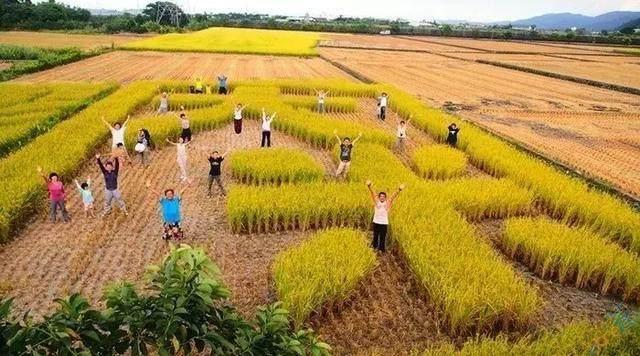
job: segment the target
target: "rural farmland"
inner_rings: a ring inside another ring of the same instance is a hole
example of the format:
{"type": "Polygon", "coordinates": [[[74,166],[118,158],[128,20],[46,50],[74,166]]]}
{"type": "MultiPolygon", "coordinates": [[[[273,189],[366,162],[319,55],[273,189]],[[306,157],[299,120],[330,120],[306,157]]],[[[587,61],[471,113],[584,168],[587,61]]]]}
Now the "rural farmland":
{"type": "MultiPolygon", "coordinates": [[[[103,54],[18,77],[0,85],[0,125],[11,132],[0,139],[0,178],[6,187],[0,193],[0,331],[21,328],[7,317],[2,301],[10,299],[14,317],[30,312],[36,325],[50,325],[52,313],[60,313],[58,300],[78,292],[97,313],[83,313],[93,331],[89,336],[74,331],[66,338],[83,350],[105,349],[110,335],[104,331],[111,319],[136,320],[147,304],[120,306],[118,300],[152,300],[191,286],[194,292],[166,299],[177,331],[168,343],[169,354],[185,354],[202,341],[214,354],[221,334],[212,338],[207,323],[222,323],[209,314],[202,329],[187,330],[185,320],[218,303],[234,310],[220,318],[231,324],[251,319],[250,328],[269,334],[265,323],[291,333],[313,327],[312,345],[301,354],[370,355],[540,354],[539,350],[568,350],[560,354],[599,354],[625,337],[610,315],[633,317],[640,301],[640,217],[636,204],[640,195],[640,95],[476,62],[483,59],[638,88],[633,57],[602,55],[609,48],[500,41],[211,28],[203,31],[164,35],[121,44],[103,54]],[[59,176],[64,184],[68,222],[50,222],[51,188],[59,176]],[[101,213],[113,188],[112,172],[96,163],[113,162],[120,156],[115,180],[126,204],[101,213]],[[389,214],[387,244],[372,242],[371,221],[377,230],[381,205],[389,214]],[[95,217],[85,213],[86,191],[93,191],[95,217]],[[168,221],[167,205],[178,201],[178,221],[168,221]],[[115,143],[118,138],[129,153],[127,159],[115,143]],[[381,191],[394,205],[385,205],[381,191]]],[[[248,340],[231,337],[228,354],[242,354],[239,345],[248,340]]],[[[79,303],[75,296],[67,301],[70,309],[79,303]]],[[[141,342],[156,351],[150,337],[141,342]]]]}

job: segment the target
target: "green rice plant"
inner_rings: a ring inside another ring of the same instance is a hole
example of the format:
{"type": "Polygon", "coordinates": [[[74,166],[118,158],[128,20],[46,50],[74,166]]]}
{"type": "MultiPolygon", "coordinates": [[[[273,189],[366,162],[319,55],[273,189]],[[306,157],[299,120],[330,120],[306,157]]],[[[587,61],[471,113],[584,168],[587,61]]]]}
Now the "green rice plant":
{"type": "MultiPolygon", "coordinates": [[[[324,108],[326,113],[354,113],[358,108],[358,103],[356,99],[348,97],[336,97],[332,96],[325,99],[324,108]]],[[[283,96],[282,101],[286,104],[291,106],[296,109],[302,108],[313,111],[318,111],[318,98],[311,96],[283,96]]]]}
{"type": "MultiPolygon", "coordinates": [[[[191,110],[211,107],[223,103],[224,99],[223,95],[207,95],[199,94],[177,93],[172,93],[168,95],[169,111],[179,111],[183,106],[185,110],[191,110]]],[[[158,94],[151,103],[151,107],[155,110],[160,106],[160,95],[158,94]]]]}
{"type": "Polygon", "coordinates": [[[326,227],[361,227],[369,225],[371,214],[370,199],[362,185],[358,185],[335,183],[317,182],[307,184],[272,186],[232,186],[228,195],[227,206],[227,215],[232,230],[236,233],[243,232],[254,233],[271,232],[296,229],[305,230],[312,228],[320,229],[326,227]]]}
{"type": "Polygon", "coordinates": [[[276,291],[279,298],[290,312],[295,323],[299,325],[316,309],[327,303],[344,301],[366,275],[372,271],[376,264],[376,257],[365,234],[361,231],[349,229],[331,229],[317,233],[299,245],[279,254],[276,258],[272,268],[276,291]]]}
{"type": "Polygon", "coordinates": [[[324,169],[313,157],[306,153],[296,149],[283,148],[263,149],[258,148],[247,150],[239,151],[232,154],[229,160],[229,164],[233,177],[245,184],[280,184],[304,182],[311,182],[321,180],[324,175],[324,169]]]}
{"type": "Polygon", "coordinates": [[[620,331],[609,321],[602,322],[595,324],[583,321],[570,323],[559,330],[549,330],[542,333],[538,338],[524,337],[514,342],[502,335],[494,339],[486,338],[480,338],[465,342],[460,350],[456,350],[453,344],[446,344],[432,348],[424,352],[422,356],[500,356],[523,355],[538,356],[561,355],[605,355],[608,345],[615,343],[621,338],[620,331]]]}
{"type": "Polygon", "coordinates": [[[11,231],[26,221],[28,217],[43,201],[45,191],[42,187],[41,178],[34,174],[38,165],[48,171],[55,171],[63,177],[71,177],[85,159],[94,153],[96,148],[106,140],[109,133],[99,118],[103,115],[108,122],[122,121],[129,114],[148,103],[154,95],[155,85],[147,82],[139,82],[128,85],[57,125],[45,134],[39,136],[19,150],[15,151],[0,161],[0,179],[7,185],[0,193],[0,242],[4,242],[11,238],[11,231]]]}
{"type": "Polygon", "coordinates": [[[233,28],[210,28],[200,31],[181,34],[177,33],[151,37],[123,44],[122,48],[133,50],[143,50],[205,52],[259,54],[299,56],[317,56],[316,46],[320,34],[312,32],[233,28]]]}
{"type": "Polygon", "coordinates": [[[563,224],[555,222],[547,218],[518,218],[507,221],[505,231],[501,239],[502,244],[507,252],[513,257],[517,257],[543,278],[557,279],[561,283],[565,284],[570,283],[579,288],[592,287],[598,288],[602,294],[614,293],[623,295],[626,300],[640,301],[640,261],[635,254],[631,254],[613,243],[605,240],[585,228],[571,228],[563,224]]]}
{"type": "Polygon", "coordinates": [[[413,152],[412,157],[413,162],[419,175],[428,179],[446,179],[461,176],[465,174],[468,163],[466,156],[463,152],[446,145],[430,145],[419,148],[413,152]]]}

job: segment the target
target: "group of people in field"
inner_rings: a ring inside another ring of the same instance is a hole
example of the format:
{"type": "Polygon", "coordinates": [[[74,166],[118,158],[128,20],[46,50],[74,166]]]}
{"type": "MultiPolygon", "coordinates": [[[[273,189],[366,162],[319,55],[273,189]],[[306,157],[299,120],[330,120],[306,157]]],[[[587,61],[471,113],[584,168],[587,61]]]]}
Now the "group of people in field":
{"type": "MultiPolygon", "coordinates": [[[[145,182],[146,188],[158,196],[163,224],[163,240],[181,240],[184,235],[181,226],[182,219],[181,206],[183,193],[191,184],[188,172],[188,148],[193,141],[189,118],[183,106],[176,116],[181,126],[181,133],[175,142],[166,138],[167,143],[176,147],[176,161],[180,175],[180,180],[186,185],[178,192],[171,188],[161,192],[154,190],[150,180],[145,182]]],[[[96,154],[95,159],[104,180],[104,205],[102,213],[103,217],[111,213],[113,205],[117,205],[124,215],[128,215],[127,207],[119,187],[119,176],[122,166],[132,161],[125,147],[125,134],[130,117],[122,123],[117,122],[112,125],[101,118],[111,133],[112,153],[107,159],[103,159],[101,154],[96,154]]],[[[389,210],[400,192],[405,188],[403,184],[388,198],[386,192],[374,193],[372,181],[366,181],[374,206],[372,247],[384,253],[389,220],[389,210]]],[[[70,218],[66,208],[66,192],[58,174],[53,172],[46,176],[42,174],[42,169],[38,166],[38,172],[46,182],[49,195],[51,222],[56,222],[59,210],[64,222],[68,222],[70,218]]],[[[220,154],[218,150],[205,151],[207,160],[209,164],[207,194],[211,198],[214,183],[222,196],[227,195],[222,179],[222,164],[229,151],[220,154]]],[[[353,148],[362,137],[362,132],[354,139],[338,136],[338,131],[333,131],[339,145],[339,162],[335,172],[335,178],[346,178],[351,164],[353,148]]],[[[137,134],[134,148],[135,154],[139,157],[140,165],[146,168],[150,165],[149,152],[154,146],[150,132],[142,127],[137,134]]],[[[91,178],[87,177],[84,182],[73,180],[82,200],[86,217],[95,217],[94,198],[91,178]]],[[[268,114],[263,107],[261,125],[261,147],[271,147],[271,124],[276,117],[276,113],[268,114]]],[[[397,148],[403,149],[407,138],[407,126],[411,121],[411,117],[406,122],[402,119],[397,126],[397,148]]],[[[236,104],[233,114],[234,132],[238,135],[242,134],[243,104],[236,104]]],[[[389,98],[385,92],[378,99],[378,119],[385,120],[389,98]]],[[[457,136],[460,129],[453,122],[448,128],[447,143],[453,146],[457,145],[457,136]]],[[[161,92],[158,114],[168,114],[170,93],[161,92]]],[[[330,91],[317,90],[318,112],[325,113],[325,101],[330,91]]],[[[225,90],[218,90],[222,94],[227,94],[227,77],[222,75],[217,78],[225,90]]]]}

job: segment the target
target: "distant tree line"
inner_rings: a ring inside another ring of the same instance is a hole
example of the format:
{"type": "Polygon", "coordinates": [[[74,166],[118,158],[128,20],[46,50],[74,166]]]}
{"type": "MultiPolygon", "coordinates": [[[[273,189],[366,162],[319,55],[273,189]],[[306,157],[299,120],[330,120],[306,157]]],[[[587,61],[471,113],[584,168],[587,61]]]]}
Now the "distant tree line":
{"type": "Polygon", "coordinates": [[[28,30],[71,30],[91,32],[116,33],[122,32],[143,33],[150,32],[161,33],[191,31],[217,26],[332,32],[375,34],[383,32],[400,35],[419,35],[506,39],[559,41],[617,44],[623,45],[640,44],[640,38],[631,27],[619,31],[611,32],[603,31],[598,34],[589,34],[583,29],[550,32],[540,31],[533,25],[528,29],[515,29],[510,25],[479,28],[462,25],[453,25],[432,23],[425,26],[411,26],[407,21],[364,18],[340,17],[333,19],[326,19],[305,17],[301,18],[236,13],[220,14],[185,14],[181,8],[172,2],[160,1],[148,4],[140,14],[102,15],[92,15],[88,10],[68,6],[51,0],[35,4],[28,0],[0,0],[0,29],[7,30],[19,29],[28,30]]]}

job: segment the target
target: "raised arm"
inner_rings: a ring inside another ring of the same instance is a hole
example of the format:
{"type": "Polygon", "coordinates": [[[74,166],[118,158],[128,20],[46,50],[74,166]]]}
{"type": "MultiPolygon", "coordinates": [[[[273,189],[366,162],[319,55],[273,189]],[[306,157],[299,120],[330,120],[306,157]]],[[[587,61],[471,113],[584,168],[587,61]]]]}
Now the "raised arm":
{"type": "Polygon", "coordinates": [[[38,174],[44,179],[45,183],[47,183],[48,185],[49,182],[47,178],[42,172],[43,172],[42,168],[38,166],[37,169],[38,174]]]}
{"type": "Polygon", "coordinates": [[[114,128],[104,119],[104,115],[103,117],[102,115],[101,120],[110,130],[114,128]]]}
{"type": "Polygon", "coordinates": [[[106,172],[106,170],[100,158],[101,157],[100,154],[96,154],[96,160],[99,167],[103,174],[107,173],[106,172]]]}
{"type": "Polygon", "coordinates": [[[389,202],[389,206],[391,206],[402,190],[403,191],[405,188],[405,184],[401,184],[396,192],[390,197],[389,202]]]}
{"type": "Polygon", "coordinates": [[[224,152],[221,156],[223,159],[228,155],[229,151],[230,150],[228,150],[224,152]]]}
{"type": "Polygon", "coordinates": [[[147,190],[157,195],[161,198],[162,196],[162,194],[151,187],[151,182],[152,181],[148,180],[145,182],[145,186],[147,190]]]}
{"type": "Polygon", "coordinates": [[[74,182],[78,190],[82,190],[82,188],[80,184],[77,179],[74,179],[74,182]]]}
{"type": "Polygon", "coordinates": [[[375,193],[372,186],[372,181],[367,179],[366,184],[369,191],[370,195],[371,198],[375,205],[376,200],[375,193]]]}
{"type": "Polygon", "coordinates": [[[269,121],[271,121],[275,118],[277,113],[275,112],[270,116],[269,121]]]}
{"type": "Polygon", "coordinates": [[[122,125],[123,128],[126,127],[130,119],[130,115],[127,115],[127,118],[122,125]]]}
{"type": "Polygon", "coordinates": [[[189,180],[188,179],[185,185],[178,193],[178,194],[181,198],[182,196],[190,186],[191,185],[191,181],[189,180]]]}
{"type": "Polygon", "coordinates": [[[363,134],[364,133],[360,132],[357,138],[353,140],[352,145],[355,145],[356,142],[359,141],[363,134]]]}
{"type": "Polygon", "coordinates": [[[338,130],[334,130],[333,133],[339,144],[342,143],[342,139],[338,136],[337,131],[338,130]]]}

